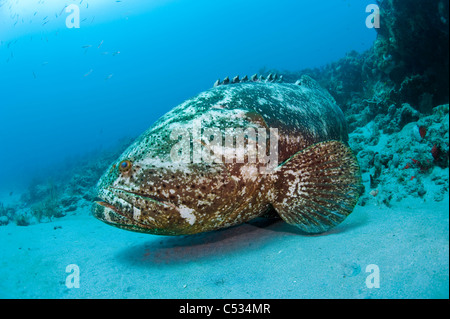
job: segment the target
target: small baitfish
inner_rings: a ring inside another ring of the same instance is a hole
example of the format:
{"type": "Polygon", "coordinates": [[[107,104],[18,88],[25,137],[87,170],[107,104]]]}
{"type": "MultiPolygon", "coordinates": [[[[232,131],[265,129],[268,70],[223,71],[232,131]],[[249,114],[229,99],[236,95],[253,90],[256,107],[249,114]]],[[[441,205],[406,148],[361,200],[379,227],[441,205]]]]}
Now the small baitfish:
{"type": "Polygon", "coordinates": [[[93,206],[93,216],[108,224],[127,230],[162,235],[182,235],[210,231],[235,225],[263,216],[276,216],[308,233],[322,233],[339,224],[353,211],[362,189],[360,170],[356,158],[347,144],[348,136],[344,115],[329,93],[308,76],[304,76],[295,83],[284,83],[276,76],[270,75],[266,78],[256,76],[218,80],[212,88],[186,101],[166,114],[136,140],[108,169],[98,183],[97,200],[93,206]]]}

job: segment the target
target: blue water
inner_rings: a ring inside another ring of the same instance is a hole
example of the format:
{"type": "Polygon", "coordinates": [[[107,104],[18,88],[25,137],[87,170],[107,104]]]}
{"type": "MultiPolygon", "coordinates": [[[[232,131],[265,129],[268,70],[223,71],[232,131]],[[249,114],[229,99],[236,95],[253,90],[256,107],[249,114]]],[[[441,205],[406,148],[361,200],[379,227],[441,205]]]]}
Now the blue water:
{"type": "Polygon", "coordinates": [[[263,68],[294,71],[306,68],[323,66],[342,57],[352,49],[362,53],[373,45],[377,33],[365,25],[367,14],[364,9],[373,0],[325,0],[319,1],[293,0],[193,0],[132,0],[72,1],[40,0],[14,1],[0,0],[0,151],[2,162],[0,166],[0,189],[10,191],[26,185],[34,176],[51,172],[58,175],[57,166],[69,158],[112,146],[123,137],[139,135],[162,115],[184,100],[212,86],[218,78],[256,73],[263,68]],[[67,28],[65,6],[76,3],[80,9],[81,28],[67,28]]]}

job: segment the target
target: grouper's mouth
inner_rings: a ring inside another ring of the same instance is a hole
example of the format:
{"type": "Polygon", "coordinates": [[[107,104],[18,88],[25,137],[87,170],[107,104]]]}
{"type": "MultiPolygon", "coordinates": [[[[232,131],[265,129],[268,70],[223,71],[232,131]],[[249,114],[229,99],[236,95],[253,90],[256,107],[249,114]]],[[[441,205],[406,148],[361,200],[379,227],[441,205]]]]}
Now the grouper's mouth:
{"type": "Polygon", "coordinates": [[[157,227],[148,221],[144,223],[136,216],[134,212],[139,210],[132,204],[133,200],[142,200],[156,208],[165,208],[169,207],[173,209],[178,209],[177,206],[172,203],[158,197],[152,195],[144,194],[120,188],[110,187],[107,189],[102,189],[98,191],[98,195],[94,200],[94,205],[92,209],[94,217],[108,224],[121,228],[137,231],[141,231],[157,227]],[[125,207],[127,209],[120,208],[119,206],[125,207]],[[121,204],[113,204],[113,202],[119,203],[121,204]]]}
{"type": "Polygon", "coordinates": [[[166,200],[160,198],[156,196],[146,194],[142,194],[138,192],[127,190],[120,188],[114,187],[110,187],[113,193],[120,193],[131,197],[138,198],[161,205],[168,206],[173,208],[177,207],[172,203],[166,200]]]}

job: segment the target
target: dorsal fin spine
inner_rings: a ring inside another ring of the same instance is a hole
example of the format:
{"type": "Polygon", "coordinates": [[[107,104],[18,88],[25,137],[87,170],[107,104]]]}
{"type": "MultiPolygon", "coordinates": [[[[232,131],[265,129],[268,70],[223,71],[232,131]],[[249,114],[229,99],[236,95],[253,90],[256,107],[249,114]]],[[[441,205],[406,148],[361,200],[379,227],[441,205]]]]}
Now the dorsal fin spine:
{"type": "MultiPolygon", "coordinates": [[[[275,74],[270,73],[266,78],[261,75],[259,76],[255,74],[249,78],[246,74],[241,80],[239,76],[239,75],[234,77],[231,81],[228,76],[221,82],[220,78],[214,83],[214,87],[225,85],[235,84],[239,83],[252,82],[273,83],[282,83],[283,81],[283,76],[278,76],[275,72],[275,74]]],[[[300,81],[296,81],[299,83],[295,83],[299,85],[300,85],[300,81]]]]}

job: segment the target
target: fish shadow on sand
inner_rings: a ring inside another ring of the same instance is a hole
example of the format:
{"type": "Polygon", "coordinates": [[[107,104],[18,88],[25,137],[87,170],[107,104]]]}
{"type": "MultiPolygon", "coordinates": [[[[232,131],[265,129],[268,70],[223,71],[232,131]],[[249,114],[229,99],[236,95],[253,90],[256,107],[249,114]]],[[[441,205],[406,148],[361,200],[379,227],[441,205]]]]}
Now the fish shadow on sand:
{"type": "Polygon", "coordinates": [[[260,218],[242,225],[231,227],[226,229],[193,235],[185,236],[168,237],[162,236],[152,236],[151,240],[144,243],[127,248],[119,252],[117,257],[120,261],[135,266],[148,267],[152,267],[160,265],[168,265],[202,261],[220,258],[224,256],[233,256],[237,254],[244,255],[249,251],[257,250],[274,242],[290,239],[294,237],[298,239],[300,246],[302,241],[311,237],[332,236],[344,233],[360,226],[365,220],[365,218],[361,218],[342,224],[326,233],[313,235],[304,233],[294,226],[289,225],[280,220],[272,219],[264,219],[260,218]]]}
{"type": "Polygon", "coordinates": [[[197,261],[224,255],[242,252],[246,249],[254,249],[268,241],[273,240],[274,232],[270,229],[273,224],[282,222],[271,221],[271,222],[259,222],[255,226],[254,222],[210,232],[192,235],[171,237],[161,236],[152,236],[152,240],[146,242],[123,250],[119,253],[118,258],[125,262],[135,265],[139,265],[144,267],[148,266],[166,264],[176,264],[197,261]]]}

